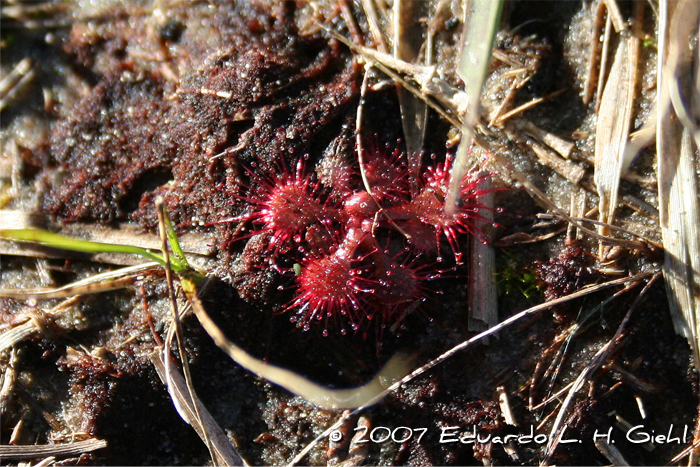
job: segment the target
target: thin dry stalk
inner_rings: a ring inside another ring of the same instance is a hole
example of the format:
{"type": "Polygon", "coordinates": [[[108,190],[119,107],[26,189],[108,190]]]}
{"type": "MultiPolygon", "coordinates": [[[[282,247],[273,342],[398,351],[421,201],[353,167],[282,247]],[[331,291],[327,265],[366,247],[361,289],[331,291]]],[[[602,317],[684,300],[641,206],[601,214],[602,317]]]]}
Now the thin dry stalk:
{"type": "Polygon", "coordinates": [[[362,465],[368,454],[368,445],[365,441],[363,433],[372,429],[370,420],[365,416],[349,416],[350,411],[345,411],[341,417],[345,420],[341,429],[339,430],[343,435],[340,442],[329,441],[328,458],[327,467],[350,467],[362,465]],[[352,435],[353,430],[356,433],[352,435]]]}
{"type": "Polygon", "coordinates": [[[582,98],[584,105],[588,105],[591,101],[596,88],[596,83],[599,75],[598,64],[600,57],[600,34],[602,30],[605,16],[605,5],[603,1],[598,1],[595,12],[595,20],[591,36],[590,47],[587,69],[588,70],[584,87],[584,92],[582,98]]]}
{"type": "Polygon", "coordinates": [[[559,400],[562,395],[566,393],[570,390],[574,383],[573,381],[565,386],[555,393],[551,395],[546,399],[536,405],[533,405],[527,408],[531,411],[537,411],[541,409],[545,406],[556,400],[559,400]]]}
{"type": "Polygon", "coordinates": [[[0,445],[0,461],[31,459],[43,458],[48,456],[63,457],[75,456],[101,449],[107,447],[107,441],[98,439],[89,439],[65,444],[39,445],[0,445]]]}
{"type": "MultiPolygon", "coordinates": [[[[593,323],[588,321],[590,318],[599,313],[608,306],[608,304],[637,284],[635,283],[617,292],[584,314],[582,318],[575,323],[568,329],[558,336],[552,346],[557,346],[557,353],[549,366],[541,378],[543,380],[549,379],[548,392],[551,395],[554,391],[554,386],[562,369],[573,339],[578,335],[589,329],[593,323]]],[[[529,404],[532,410],[547,404],[541,403],[535,407],[532,395],[537,382],[536,378],[538,374],[537,368],[541,365],[538,363],[531,385],[531,394],[529,404]]],[[[546,356],[549,351],[548,349],[543,356],[546,356]]],[[[550,396],[545,400],[551,400],[550,396]]]]}
{"type": "Polygon", "coordinates": [[[407,63],[392,56],[366,47],[362,47],[349,41],[349,40],[332,30],[327,30],[327,32],[354,51],[366,62],[377,68],[416,96],[423,100],[440,115],[456,127],[460,127],[460,121],[456,116],[458,109],[462,108],[464,94],[437,76],[435,66],[427,67],[407,63]]]}
{"type": "MultiPolygon", "coordinates": [[[[49,456],[38,462],[33,464],[27,464],[26,463],[27,467],[47,467],[52,466],[57,464],[56,459],[54,456],[49,456]]],[[[23,463],[21,461],[19,464],[18,462],[18,467],[24,467],[23,463]]]]}
{"type": "MultiPolygon", "coordinates": [[[[696,441],[682,450],[682,451],[671,459],[666,465],[668,466],[673,465],[678,463],[686,457],[690,456],[693,451],[700,449],[700,440],[696,440],[696,441]]],[[[690,461],[689,461],[688,465],[696,465],[690,461]]]]}
{"type": "MultiPolygon", "coordinates": [[[[182,366],[186,385],[188,398],[187,403],[193,407],[195,417],[184,418],[192,427],[196,423],[204,427],[201,413],[193,385],[187,356],[184,345],[182,325],[181,324],[169,255],[166,228],[166,221],[165,204],[162,197],[158,197],[156,201],[156,207],[159,223],[159,232],[162,244],[161,248],[165,264],[165,271],[172,312],[177,345],[182,366]]],[[[207,447],[214,465],[225,461],[220,458],[211,441],[208,431],[203,429],[202,438],[207,447]]],[[[171,363],[170,353],[171,343],[168,339],[164,348],[164,358],[167,376],[172,374],[169,367],[171,363]]],[[[169,393],[173,392],[170,378],[166,379],[169,393]]],[[[174,401],[179,399],[173,397],[174,401]]]]}
{"type": "Polygon", "coordinates": [[[643,185],[648,189],[654,189],[657,187],[645,182],[628,173],[629,168],[637,154],[643,149],[651,144],[656,138],[657,121],[656,114],[656,109],[654,109],[642,127],[630,134],[630,138],[625,150],[622,167],[623,178],[632,183],[643,185]]]}
{"type": "Polygon", "coordinates": [[[360,30],[356,22],[349,4],[347,0],[340,0],[338,3],[343,17],[345,21],[347,27],[354,41],[358,43],[362,43],[362,35],[360,30]]]}
{"type": "Polygon", "coordinates": [[[36,76],[36,71],[30,58],[24,58],[15,66],[11,72],[0,81],[0,111],[4,110],[25,88],[36,76]]]}
{"type": "Polygon", "coordinates": [[[532,123],[525,120],[516,124],[523,130],[551,148],[564,158],[569,159],[575,147],[574,143],[558,136],[548,131],[540,129],[532,123]]]}
{"type": "MultiPolygon", "coordinates": [[[[365,72],[361,86],[361,98],[357,108],[356,125],[356,143],[358,163],[363,184],[365,189],[377,207],[380,213],[385,213],[383,206],[379,203],[374,194],[371,186],[367,177],[364,158],[364,153],[362,137],[362,128],[364,108],[364,99],[367,91],[372,70],[372,66],[366,66],[365,72]]],[[[411,239],[410,235],[406,232],[392,220],[390,216],[385,216],[396,229],[409,240],[411,239]]]]}
{"type": "Polygon", "coordinates": [[[626,466],[630,465],[624,458],[621,452],[613,445],[609,443],[604,439],[596,438],[594,443],[599,452],[605,456],[609,460],[613,466],[626,466]]]}
{"type": "MultiPolygon", "coordinates": [[[[555,215],[576,226],[579,231],[599,240],[607,245],[639,248],[644,249],[649,247],[645,245],[602,235],[595,231],[587,228],[578,221],[570,216],[555,204],[536,186],[526,177],[517,171],[512,169],[502,154],[498,151],[503,148],[496,147],[484,138],[478,137],[477,142],[479,145],[489,151],[490,161],[497,165],[503,174],[513,179],[520,184],[537,203],[545,209],[553,211],[555,215]]],[[[502,153],[507,153],[507,150],[503,150],[502,153]]]]}
{"type": "Polygon", "coordinates": [[[518,426],[514,413],[513,413],[510,405],[508,396],[504,387],[500,386],[495,389],[497,394],[500,408],[506,423],[512,426],[518,426]]]}
{"type": "Polygon", "coordinates": [[[602,0],[605,4],[607,8],[608,14],[612,21],[612,23],[616,33],[620,33],[622,31],[627,28],[627,24],[622,15],[616,0],[602,0]]]}
{"type": "Polygon", "coordinates": [[[216,422],[197,396],[190,393],[184,378],[180,372],[171,365],[166,365],[162,350],[157,349],[150,354],[150,358],[161,380],[169,389],[169,393],[178,411],[193,427],[202,440],[206,443],[206,439],[209,439],[219,461],[223,465],[231,466],[248,465],[232,445],[221,428],[216,422]],[[193,406],[193,399],[197,406],[193,406]]]}
{"type": "Polygon", "coordinates": [[[46,321],[53,318],[80,300],[80,296],[74,296],[62,302],[48,311],[30,308],[30,312],[25,314],[26,321],[0,334],[0,352],[6,349],[13,348],[14,345],[33,335],[46,332],[46,321]]]}
{"type": "MultiPolygon", "coordinates": [[[[347,453],[351,440],[349,436],[342,436],[338,442],[334,439],[329,439],[328,457],[327,466],[329,467],[341,464],[343,455],[347,453]]],[[[355,417],[348,417],[350,410],[343,411],[342,417],[346,417],[343,425],[340,431],[342,433],[350,433],[356,421],[355,417]]]]}
{"type": "MultiPolygon", "coordinates": [[[[624,233],[637,238],[645,244],[629,241],[625,243],[619,243],[624,240],[616,240],[615,243],[610,243],[620,246],[624,246],[629,249],[652,249],[663,250],[663,246],[642,235],[622,227],[604,223],[584,217],[572,217],[564,218],[557,214],[540,213],[536,215],[540,219],[553,219],[572,220],[577,227],[582,223],[589,223],[598,226],[603,226],[609,230],[624,233]]],[[[606,239],[601,237],[596,237],[605,242],[606,239]]],[[[588,228],[584,232],[589,233],[591,232],[588,228]]]]}
{"type": "Polygon", "coordinates": [[[389,49],[385,35],[381,27],[379,18],[377,12],[375,2],[372,0],[362,0],[361,3],[368,22],[370,32],[375,41],[375,44],[378,50],[384,53],[389,53],[389,49]]]}
{"type": "Polygon", "coordinates": [[[524,112],[529,109],[533,108],[541,103],[554,98],[563,93],[563,90],[558,90],[548,95],[535,98],[519,106],[504,113],[494,120],[492,120],[495,125],[501,125],[509,119],[515,116],[524,112]]]}
{"type": "MultiPolygon", "coordinates": [[[[532,75],[523,77],[516,75],[516,77],[512,82],[504,98],[496,109],[491,114],[488,125],[489,127],[496,126],[497,122],[502,122],[501,116],[505,113],[507,108],[508,108],[515,97],[518,90],[532,78],[532,75]]],[[[528,71],[525,69],[520,69],[523,71],[517,70],[518,74],[528,71]]]]}
{"type": "Polygon", "coordinates": [[[29,319],[24,323],[16,326],[5,332],[0,335],[0,351],[11,348],[16,344],[33,335],[39,332],[40,330],[35,321],[29,319]]]}
{"type": "Polygon", "coordinates": [[[371,72],[371,67],[366,67],[361,86],[360,96],[361,95],[357,110],[356,123],[356,139],[357,155],[361,178],[366,191],[374,201],[377,206],[381,208],[379,203],[373,195],[372,188],[367,177],[364,159],[364,153],[362,137],[362,127],[364,108],[364,97],[366,94],[369,84],[369,80],[371,72]]]}
{"type": "Polygon", "coordinates": [[[364,61],[380,70],[403,87],[422,100],[442,117],[458,129],[461,125],[459,117],[466,105],[467,98],[465,93],[453,87],[438,76],[435,66],[426,67],[412,64],[397,59],[390,55],[382,53],[370,48],[359,46],[336,32],[326,28],[327,32],[357,54],[361,56],[364,61]]]}
{"type": "Polygon", "coordinates": [[[608,13],[606,20],[601,54],[600,67],[598,77],[598,81],[596,89],[596,102],[595,107],[597,113],[600,108],[603,89],[605,84],[606,72],[608,64],[608,60],[609,50],[612,33],[612,21],[610,16],[608,13]]]}
{"type": "Polygon", "coordinates": [[[585,174],[585,170],[578,164],[569,160],[564,159],[555,152],[540,144],[534,141],[528,141],[528,145],[537,156],[542,164],[551,168],[557,173],[568,180],[575,185],[579,185],[584,178],[585,174]]]}
{"type": "MultiPolygon", "coordinates": [[[[507,392],[503,386],[496,387],[496,392],[498,399],[499,407],[506,423],[512,426],[518,426],[515,416],[511,408],[507,392]]],[[[520,460],[518,452],[512,439],[510,442],[504,445],[504,449],[509,456],[516,462],[520,460]]]]}
{"type": "Polygon", "coordinates": [[[32,299],[37,300],[54,299],[99,293],[122,289],[133,285],[135,281],[146,275],[154,274],[159,265],[153,261],[139,265],[128,267],[113,271],[93,275],[85,279],[56,288],[5,289],[0,289],[0,297],[5,298],[23,299],[28,300],[32,299]]]}
{"type": "Polygon", "coordinates": [[[15,383],[17,382],[17,373],[16,366],[18,362],[18,352],[14,347],[10,352],[9,357],[3,372],[2,375],[0,387],[0,418],[9,411],[11,401],[13,396],[15,383]]]}
{"type": "MultiPolygon", "coordinates": [[[[16,210],[0,209],[0,229],[24,229],[36,227],[41,220],[37,215],[20,210],[16,210]]],[[[17,161],[14,165],[20,165],[17,161]]],[[[13,173],[15,169],[13,166],[12,169],[13,173]]]]}

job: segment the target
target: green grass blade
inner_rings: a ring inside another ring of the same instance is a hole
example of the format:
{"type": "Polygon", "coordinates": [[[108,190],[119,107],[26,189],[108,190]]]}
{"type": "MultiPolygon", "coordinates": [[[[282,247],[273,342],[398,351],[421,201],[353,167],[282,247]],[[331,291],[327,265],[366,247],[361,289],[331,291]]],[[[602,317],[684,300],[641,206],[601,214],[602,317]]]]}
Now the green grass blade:
{"type": "Polygon", "coordinates": [[[190,266],[180,245],[175,230],[165,207],[163,199],[160,196],[156,202],[156,208],[161,211],[165,227],[166,236],[171,247],[174,258],[173,259],[173,266],[176,271],[178,267],[182,269],[190,269],[190,266]]]}
{"type": "Polygon", "coordinates": [[[445,207],[448,213],[454,213],[461,193],[460,184],[466,170],[468,151],[471,146],[475,123],[479,118],[480,99],[481,91],[489,69],[494,41],[500,22],[503,0],[469,0],[466,14],[461,46],[461,55],[457,73],[463,81],[465,86],[464,90],[468,97],[468,104],[464,114],[460,116],[462,138],[452,167],[450,185],[445,207]]]}
{"type": "MultiPolygon", "coordinates": [[[[166,264],[162,256],[149,250],[136,246],[94,242],[73,238],[39,229],[0,229],[0,238],[20,242],[40,244],[49,247],[62,249],[77,252],[96,254],[97,253],[111,253],[132,254],[139,255],[149,260],[157,262],[162,265],[166,264]]],[[[185,270],[179,262],[172,265],[175,270],[185,270]]]]}

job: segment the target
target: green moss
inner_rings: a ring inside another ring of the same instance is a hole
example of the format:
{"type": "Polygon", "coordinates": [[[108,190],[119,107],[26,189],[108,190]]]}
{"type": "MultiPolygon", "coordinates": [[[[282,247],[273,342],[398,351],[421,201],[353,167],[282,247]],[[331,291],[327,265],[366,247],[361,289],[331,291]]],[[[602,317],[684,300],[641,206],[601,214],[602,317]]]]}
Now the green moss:
{"type": "Polygon", "coordinates": [[[518,260],[514,254],[505,251],[501,251],[505,256],[502,267],[499,267],[499,271],[496,275],[496,279],[499,289],[499,295],[509,295],[518,293],[522,294],[525,298],[529,299],[541,294],[542,291],[538,284],[538,280],[533,267],[522,265],[518,260]]]}

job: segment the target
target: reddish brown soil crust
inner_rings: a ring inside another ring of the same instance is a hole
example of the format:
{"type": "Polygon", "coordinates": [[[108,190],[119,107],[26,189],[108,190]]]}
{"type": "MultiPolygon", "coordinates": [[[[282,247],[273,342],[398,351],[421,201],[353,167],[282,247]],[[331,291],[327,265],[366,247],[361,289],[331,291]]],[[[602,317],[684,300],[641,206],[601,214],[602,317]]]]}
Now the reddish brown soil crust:
{"type": "Polygon", "coordinates": [[[578,290],[584,285],[590,282],[591,273],[589,267],[586,263],[591,263],[591,258],[586,258],[586,251],[581,247],[571,245],[567,245],[557,258],[551,259],[546,263],[536,264],[537,275],[541,285],[546,300],[553,300],[570,294],[578,290]]]}
{"type": "Polygon", "coordinates": [[[135,76],[133,71],[123,65],[103,79],[69,116],[57,126],[52,136],[50,154],[59,166],[50,173],[52,187],[44,199],[44,209],[58,217],[68,221],[79,220],[105,222],[123,220],[138,207],[139,197],[134,191],[141,187],[147,192],[150,183],[165,182],[172,178],[169,173],[177,148],[161,122],[167,121],[168,102],[164,100],[164,81],[157,77],[135,76]]]}
{"type": "MultiPolygon", "coordinates": [[[[341,54],[335,42],[328,46],[320,37],[302,38],[295,31],[292,8],[283,7],[272,13],[228,6],[218,12],[211,28],[220,31],[221,48],[197,56],[196,44],[186,43],[178,50],[179,56],[162,62],[163,67],[181,65],[176,58],[187,56],[186,70],[177,88],[157,68],[145,70],[128,55],[97,77],[98,85],[56,126],[49,151],[57,166],[48,177],[49,189],[44,199],[44,209],[63,221],[92,221],[108,223],[132,220],[148,227],[154,227],[153,201],[155,194],[163,194],[176,224],[188,228],[229,218],[237,212],[235,201],[229,194],[240,192],[240,162],[268,161],[310,153],[317,158],[338,127],[329,125],[353,108],[348,105],[357,95],[357,71],[346,52],[341,54]]],[[[85,42],[82,36],[74,35],[66,47],[82,67],[89,68],[96,60],[90,55],[119,57],[130,47],[128,42],[142,40],[137,31],[116,27],[123,35],[113,37],[114,33],[85,42]]],[[[223,224],[219,238],[226,239],[232,226],[223,224]]]]}

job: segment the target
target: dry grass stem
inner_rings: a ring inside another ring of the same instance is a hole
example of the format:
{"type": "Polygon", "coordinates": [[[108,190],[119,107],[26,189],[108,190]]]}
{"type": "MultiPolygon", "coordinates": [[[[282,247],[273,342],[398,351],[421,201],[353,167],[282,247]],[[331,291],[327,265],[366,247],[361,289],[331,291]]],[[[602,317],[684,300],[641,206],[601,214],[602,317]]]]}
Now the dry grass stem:
{"type": "Polygon", "coordinates": [[[16,344],[33,335],[46,332],[46,321],[53,318],[73,305],[80,300],[80,296],[76,296],[63,301],[58,305],[47,311],[30,307],[28,312],[23,315],[18,316],[18,321],[25,319],[27,320],[12,327],[0,335],[0,352],[9,349],[13,348],[16,344]]]}
{"type": "Polygon", "coordinates": [[[554,151],[534,141],[529,141],[527,144],[537,156],[542,164],[551,168],[557,173],[568,180],[575,185],[579,185],[584,178],[585,174],[585,170],[578,164],[569,160],[564,159],[554,151]]]}
{"type": "Polygon", "coordinates": [[[488,125],[489,127],[496,126],[497,122],[502,122],[501,116],[504,114],[517,94],[517,90],[527,83],[531,78],[531,76],[522,77],[521,74],[528,70],[520,69],[516,75],[499,106],[491,114],[488,125]]]}
{"type": "Polygon", "coordinates": [[[84,453],[95,451],[107,447],[107,442],[99,439],[90,439],[86,440],[78,441],[63,444],[41,445],[0,445],[0,461],[31,459],[35,459],[50,456],[61,457],[78,456],[84,453]]]}
{"type": "Polygon", "coordinates": [[[338,2],[341,12],[342,16],[353,40],[358,43],[363,43],[362,35],[353,15],[352,11],[349,4],[347,0],[341,0],[338,2]]]}
{"type": "Polygon", "coordinates": [[[626,466],[630,465],[624,458],[621,452],[613,445],[609,443],[603,438],[596,438],[594,442],[597,449],[610,461],[612,466],[626,466]]]}
{"type": "Polygon", "coordinates": [[[32,82],[36,75],[36,71],[30,58],[24,58],[15,66],[11,72],[0,81],[0,111],[4,110],[13,100],[17,98],[24,89],[32,82]]]}
{"type": "Polygon", "coordinates": [[[12,348],[9,353],[8,358],[2,373],[0,376],[0,416],[9,412],[10,404],[13,397],[14,387],[17,380],[17,372],[16,367],[18,363],[18,353],[16,349],[12,348]]]}
{"type": "Polygon", "coordinates": [[[539,104],[555,97],[563,93],[563,90],[559,90],[554,92],[549,95],[535,98],[509,111],[504,113],[494,120],[494,124],[498,126],[502,124],[509,119],[515,116],[524,112],[529,109],[533,108],[539,104]]]}
{"type": "MultiPolygon", "coordinates": [[[[582,223],[589,223],[600,227],[604,227],[609,230],[627,234],[639,239],[647,245],[629,241],[624,244],[619,242],[626,242],[622,239],[615,239],[609,244],[614,244],[620,246],[624,245],[628,249],[634,249],[647,248],[662,250],[664,246],[642,235],[622,227],[604,223],[584,217],[572,217],[568,216],[565,218],[557,214],[540,213],[536,216],[541,219],[560,219],[569,221],[573,221],[573,225],[580,229],[582,223]]],[[[602,241],[610,240],[610,238],[600,237],[596,237],[602,241]]],[[[583,231],[590,234],[590,228],[583,231]]]]}
{"type": "Polygon", "coordinates": [[[659,167],[662,228],[662,233],[666,257],[663,269],[669,291],[672,298],[671,307],[676,317],[676,330],[689,339],[697,365],[700,365],[698,322],[700,315],[700,298],[698,291],[700,276],[700,244],[698,240],[697,228],[700,223],[700,214],[698,210],[698,197],[697,180],[695,174],[695,150],[688,131],[684,129],[679,152],[662,159],[659,167]]]}
{"type": "Polygon", "coordinates": [[[599,71],[598,67],[600,58],[600,35],[604,23],[606,6],[604,2],[599,0],[596,5],[595,14],[595,21],[593,27],[589,44],[590,50],[588,59],[586,80],[584,84],[584,90],[582,98],[583,105],[588,105],[591,101],[595,92],[599,75],[599,71]]]}
{"type": "MultiPolygon", "coordinates": [[[[636,249],[645,246],[628,241],[602,235],[595,231],[587,228],[578,221],[570,216],[555,204],[534,184],[529,179],[510,167],[504,156],[496,152],[498,149],[494,147],[490,149],[490,160],[498,166],[501,170],[502,174],[513,179],[521,185],[536,202],[546,210],[552,211],[557,216],[576,226],[579,231],[597,239],[607,245],[629,247],[636,244],[636,249]]],[[[484,148],[490,148],[491,144],[486,140],[482,138],[477,138],[477,143],[484,148]]]]}
{"type": "MultiPolygon", "coordinates": [[[[590,328],[593,324],[591,318],[600,312],[617,298],[628,291],[632,287],[637,285],[633,283],[621,290],[616,292],[610,297],[601,302],[593,308],[589,310],[569,328],[559,334],[555,339],[538,363],[530,384],[530,391],[529,406],[532,411],[537,410],[553,400],[566,391],[561,390],[558,392],[554,393],[554,387],[560,374],[574,338],[590,328]],[[533,395],[540,380],[549,380],[547,391],[548,394],[554,394],[554,396],[547,397],[544,402],[535,405],[533,395]],[[543,367],[544,358],[550,353],[555,353],[551,363],[542,376],[540,378],[538,368],[543,367]]],[[[570,383],[564,388],[571,389],[570,383]]]]}
{"type": "MultiPolygon", "coordinates": [[[[21,210],[0,209],[0,229],[25,229],[37,227],[41,222],[41,216],[21,210]]],[[[17,161],[13,161],[13,165],[18,165],[17,161]]],[[[14,172],[16,167],[12,167],[10,170],[14,172]]]]}
{"type": "Polygon", "coordinates": [[[233,466],[239,466],[248,465],[232,445],[225,434],[199,399],[195,394],[190,393],[184,378],[180,372],[172,365],[166,365],[163,359],[165,353],[161,348],[157,348],[149,355],[161,380],[167,387],[174,404],[183,418],[192,426],[203,441],[210,440],[217,459],[222,465],[233,466]]]}
{"type": "Polygon", "coordinates": [[[615,30],[615,32],[619,34],[623,30],[627,29],[627,23],[624,19],[622,15],[616,0],[601,0],[606,6],[608,14],[612,21],[612,24],[615,30]]]}
{"type": "MultiPolygon", "coordinates": [[[[700,440],[695,440],[692,444],[688,446],[670,460],[666,465],[672,465],[677,464],[685,458],[690,456],[693,451],[700,449],[700,440]]],[[[689,460],[688,465],[690,466],[695,465],[689,460]]]]}
{"type": "MultiPolygon", "coordinates": [[[[656,111],[654,110],[649,116],[642,127],[631,133],[623,158],[622,172],[625,179],[629,179],[630,175],[628,172],[629,168],[637,154],[643,149],[650,145],[655,141],[657,124],[656,111]]],[[[648,187],[648,189],[655,189],[656,185],[652,187],[648,187]]]]}
{"type": "MultiPolygon", "coordinates": [[[[469,269],[472,279],[469,283],[469,316],[468,327],[470,331],[482,331],[491,327],[498,323],[498,310],[496,280],[496,255],[493,246],[485,243],[483,239],[476,235],[471,237],[470,244],[470,262],[469,269]]],[[[475,222],[475,228],[479,230],[487,225],[492,225],[494,218],[494,196],[492,192],[479,196],[479,204],[485,207],[480,214],[485,220],[480,219],[475,222]]],[[[481,183],[479,190],[488,190],[492,188],[493,182],[491,178],[487,177],[481,183]]]]}
{"type": "MultiPolygon", "coordinates": [[[[505,422],[509,425],[514,426],[518,426],[515,416],[511,408],[508,395],[504,387],[499,385],[496,389],[496,393],[498,400],[499,406],[505,422]]],[[[516,462],[520,462],[520,457],[516,448],[515,443],[511,440],[510,442],[504,445],[504,449],[511,459],[516,462]]]]}
{"type": "Polygon", "coordinates": [[[20,299],[33,299],[40,300],[61,298],[98,293],[121,289],[133,285],[134,281],[145,275],[155,273],[155,270],[159,265],[153,262],[149,262],[134,266],[128,267],[93,275],[85,279],[71,283],[61,287],[55,288],[13,289],[0,289],[0,297],[20,299]]]}
{"type": "Polygon", "coordinates": [[[28,463],[20,462],[18,463],[18,467],[48,467],[57,464],[56,459],[54,456],[49,456],[36,463],[28,463]]]}
{"type": "Polygon", "coordinates": [[[461,123],[457,116],[459,109],[463,108],[466,100],[463,92],[455,88],[439,77],[435,66],[427,67],[411,64],[395,58],[391,55],[382,53],[370,48],[359,46],[351,42],[346,38],[332,30],[327,30],[327,32],[344,44],[361,57],[366,62],[377,68],[403,87],[422,100],[442,117],[456,127],[460,127],[461,123]]]}
{"type": "Polygon", "coordinates": [[[565,159],[569,159],[575,147],[574,143],[558,136],[548,131],[539,128],[527,120],[523,120],[516,124],[524,131],[548,146],[555,151],[565,159]]]}
{"type": "MultiPolygon", "coordinates": [[[[700,246],[697,229],[700,224],[700,213],[698,209],[698,192],[696,172],[696,149],[693,144],[691,132],[695,130],[695,124],[681,104],[681,86],[685,83],[688,64],[693,62],[690,49],[682,46],[696,30],[700,13],[700,4],[694,1],[664,2],[660,3],[658,81],[657,144],[660,221],[665,251],[665,260],[663,268],[675,330],[689,340],[696,367],[700,369],[700,335],[698,331],[698,321],[700,317],[700,297],[698,290],[700,279],[700,246]],[[679,119],[685,124],[686,128],[681,127],[679,119]],[[668,9],[675,4],[675,10],[668,9]],[[679,118],[675,118],[674,109],[679,118]]],[[[697,99],[700,90],[695,86],[690,86],[691,99],[697,99]]]]}
{"type": "Polygon", "coordinates": [[[499,406],[504,417],[504,421],[508,424],[512,426],[518,426],[515,416],[511,408],[506,390],[503,386],[496,387],[496,393],[498,397],[499,406]]]}
{"type": "Polygon", "coordinates": [[[598,113],[601,105],[602,95],[607,75],[606,73],[608,64],[609,49],[612,35],[612,21],[609,13],[606,18],[603,35],[603,40],[600,63],[600,69],[598,73],[598,81],[596,89],[596,103],[595,105],[596,113],[598,113]]]}
{"type": "Polygon", "coordinates": [[[39,332],[40,330],[35,321],[28,319],[27,321],[8,330],[0,334],[0,351],[3,351],[14,346],[14,345],[39,332]]]}
{"type": "MultiPolygon", "coordinates": [[[[622,169],[624,155],[630,128],[634,101],[639,40],[632,35],[627,38],[620,38],[613,63],[601,101],[596,130],[595,161],[594,179],[599,197],[599,215],[602,222],[612,224],[617,206],[619,185],[622,169]]],[[[599,234],[607,236],[609,232],[602,227],[599,234]]]]}
{"type": "Polygon", "coordinates": [[[533,411],[541,411],[539,410],[556,400],[560,400],[561,396],[569,392],[574,383],[575,382],[571,382],[566,385],[542,401],[535,405],[528,406],[528,410],[533,411]]]}
{"type": "Polygon", "coordinates": [[[362,0],[362,6],[368,22],[370,32],[375,42],[378,51],[388,54],[390,49],[387,45],[387,41],[378,16],[374,0],[362,0]]]}

